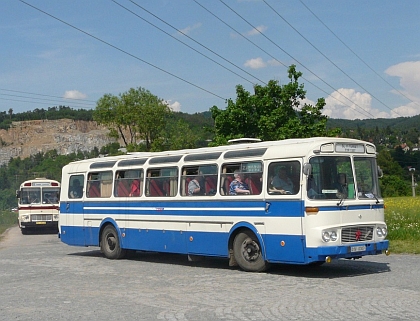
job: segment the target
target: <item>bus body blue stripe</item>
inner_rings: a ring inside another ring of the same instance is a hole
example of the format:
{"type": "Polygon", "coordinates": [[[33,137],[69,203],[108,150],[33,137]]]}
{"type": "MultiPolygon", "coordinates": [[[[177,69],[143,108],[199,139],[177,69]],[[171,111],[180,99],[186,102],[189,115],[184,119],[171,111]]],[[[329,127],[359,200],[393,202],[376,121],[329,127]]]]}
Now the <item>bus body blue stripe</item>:
{"type": "Polygon", "coordinates": [[[66,203],[61,203],[60,208],[61,213],[82,214],[125,215],[160,215],[183,216],[187,215],[198,216],[218,216],[222,215],[237,216],[253,216],[276,217],[304,217],[303,206],[303,202],[294,200],[276,201],[270,201],[267,206],[265,201],[230,201],[211,200],[213,201],[191,202],[170,202],[166,201],[146,202],[117,202],[113,201],[101,202],[71,202],[71,213],[67,208],[66,203]]]}
{"type": "MultiPolygon", "coordinates": [[[[185,254],[204,255],[209,256],[228,257],[228,233],[220,233],[189,231],[176,231],[136,229],[124,229],[125,236],[121,240],[123,247],[127,249],[185,254]]],[[[361,243],[356,245],[366,245],[366,251],[353,253],[350,252],[350,246],[327,246],[316,248],[305,248],[305,237],[298,235],[276,235],[266,234],[262,236],[264,243],[266,261],[274,263],[284,263],[305,264],[318,261],[325,261],[327,255],[335,259],[358,257],[364,255],[373,255],[382,253],[382,251],[388,249],[389,243],[387,240],[381,242],[361,243]]],[[[61,235],[61,240],[69,245],[88,246],[99,246],[99,228],[88,228],[68,226],[61,226],[67,232],[61,235]],[[82,242],[84,239],[86,243],[82,242]]]]}

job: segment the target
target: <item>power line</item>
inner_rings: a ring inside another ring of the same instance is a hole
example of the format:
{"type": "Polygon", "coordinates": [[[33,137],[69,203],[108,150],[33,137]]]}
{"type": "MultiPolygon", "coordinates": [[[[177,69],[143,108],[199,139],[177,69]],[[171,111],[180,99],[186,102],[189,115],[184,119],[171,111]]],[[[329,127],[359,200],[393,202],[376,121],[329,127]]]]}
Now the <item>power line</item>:
{"type": "Polygon", "coordinates": [[[0,88],[0,90],[5,91],[19,93],[27,94],[31,95],[35,95],[47,97],[57,98],[61,99],[65,99],[81,101],[91,102],[96,103],[96,101],[83,99],[77,98],[66,98],[58,96],[55,96],[43,94],[34,93],[22,91],[12,90],[8,89],[0,88]]]}
{"type": "MultiPolygon", "coordinates": [[[[308,43],[318,52],[325,58],[334,66],[357,85],[372,96],[375,99],[391,111],[393,110],[375,96],[354,79],[342,69],[328,57],[322,52],[310,41],[292,25],[282,16],[269,4],[268,4],[266,0],[261,0],[273,11],[285,22],[296,32],[308,43]]],[[[397,115],[402,116],[397,113],[394,111],[397,115]]]]}
{"type": "Polygon", "coordinates": [[[224,0],[218,0],[224,5],[254,29],[270,42],[274,45],[291,58],[293,59],[303,67],[324,83],[346,99],[354,104],[368,114],[374,118],[374,115],[373,115],[369,112],[351,100],[340,92],[325,81],[313,72],[311,70],[298,60],[282,48],[272,40],[262,33],[259,29],[254,26],[237,12],[223,1],[224,0]]]}
{"type": "MultiPolygon", "coordinates": [[[[38,101],[45,101],[56,102],[55,100],[42,98],[32,97],[25,96],[21,95],[5,94],[0,93],[0,96],[6,96],[11,97],[24,98],[26,99],[37,100],[39,104],[40,103],[42,103],[38,101]]],[[[86,107],[88,106],[90,108],[94,106],[95,105],[91,104],[87,105],[82,102],[74,102],[72,103],[82,107],[86,107]]],[[[11,100],[13,99],[1,98],[0,99],[5,100],[11,100]]],[[[25,101],[28,102],[35,102],[33,101],[25,101]]]]}
{"type": "MultiPolygon", "coordinates": [[[[47,105],[51,106],[51,103],[41,102],[26,100],[13,99],[7,98],[0,98],[0,100],[10,101],[21,102],[29,103],[34,104],[40,104],[47,105]]],[[[77,106],[77,107],[84,108],[91,108],[94,106],[79,105],[81,106],[77,106]]],[[[29,97],[22,97],[25,98],[31,98],[29,97]]],[[[64,105],[62,104],[55,104],[58,105],[64,105]]],[[[19,97],[18,95],[17,97],[19,97]]]]}
{"type": "MultiPolygon", "coordinates": [[[[175,30],[188,38],[200,46],[206,49],[220,58],[239,69],[245,73],[266,85],[266,82],[263,81],[248,72],[222,56],[206,46],[202,44],[175,27],[170,24],[151,12],[135,2],[136,1],[130,0],[129,1],[131,2],[154,17],[162,22],[175,30]]],[[[114,2],[116,1],[112,0],[110,0],[114,2]]]]}
{"type": "MultiPolygon", "coordinates": [[[[250,43],[265,53],[276,61],[282,65],[287,68],[289,67],[281,61],[279,60],[261,47],[245,36],[233,27],[220,18],[215,14],[207,8],[195,0],[193,0],[195,3],[201,7],[210,14],[236,33],[250,43]]],[[[302,76],[301,78],[312,85],[316,88],[323,92],[328,96],[330,96],[330,94],[309,80],[302,76]]],[[[331,98],[352,109],[353,109],[353,107],[349,105],[335,97],[331,96],[331,98]]],[[[361,114],[365,116],[367,116],[360,111],[358,110],[354,110],[361,114]]],[[[352,101],[347,98],[347,100],[352,101]]]]}
{"type": "Polygon", "coordinates": [[[220,96],[193,83],[182,78],[151,63],[146,61],[145,60],[126,51],[101,39],[85,31],[70,24],[32,5],[22,0],[19,1],[36,10],[70,27],[83,33],[88,36],[93,38],[123,53],[144,63],[169,75],[182,81],[201,90],[221,99],[225,101],[228,100],[220,96]]]}
{"type": "Polygon", "coordinates": [[[326,28],[351,52],[366,66],[380,78],[385,82],[392,88],[400,94],[409,100],[413,103],[420,105],[419,103],[412,100],[403,93],[396,88],[389,82],[384,78],[377,72],[368,64],[355,52],[341,39],[312,11],[302,0],[300,0],[300,1],[305,8],[326,28]]]}
{"type": "Polygon", "coordinates": [[[246,81],[252,84],[254,84],[253,82],[245,78],[234,71],[224,66],[218,62],[206,55],[197,50],[186,43],[178,39],[172,35],[162,29],[139,15],[121,4],[113,0],[110,0],[113,2],[134,15],[140,19],[141,19],[172,38],[177,41],[183,44],[192,50],[210,60],[225,69],[236,75],[246,81]]]}

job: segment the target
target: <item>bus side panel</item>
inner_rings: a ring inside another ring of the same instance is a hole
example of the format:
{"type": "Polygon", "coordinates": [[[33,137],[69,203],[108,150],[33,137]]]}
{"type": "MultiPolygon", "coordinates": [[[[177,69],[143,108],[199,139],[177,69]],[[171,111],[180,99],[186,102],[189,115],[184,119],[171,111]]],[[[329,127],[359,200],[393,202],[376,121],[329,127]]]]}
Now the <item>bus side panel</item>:
{"type": "Polygon", "coordinates": [[[159,252],[182,253],[186,253],[185,238],[185,234],[183,231],[175,230],[164,230],[142,229],[125,229],[126,236],[123,240],[123,247],[126,249],[159,252]]]}
{"type": "Polygon", "coordinates": [[[85,246],[84,241],[84,228],[81,226],[61,226],[61,232],[62,230],[60,237],[62,242],[68,244],[68,245],[81,246],[85,246]]]}
{"type": "Polygon", "coordinates": [[[303,202],[300,200],[270,200],[267,213],[266,232],[264,239],[266,252],[265,256],[267,261],[272,262],[299,263],[305,262],[305,238],[302,231],[302,219],[304,215],[303,206],[303,202]]]}
{"type": "Polygon", "coordinates": [[[266,248],[266,260],[273,263],[304,263],[305,261],[304,247],[305,243],[305,237],[301,235],[271,235],[273,234],[264,236],[266,248]]]}
{"type": "Polygon", "coordinates": [[[224,233],[216,232],[208,232],[188,231],[187,243],[188,249],[188,254],[202,255],[217,256],[228,257],[228,242],[229,234],[225,232],[224,233]]]}

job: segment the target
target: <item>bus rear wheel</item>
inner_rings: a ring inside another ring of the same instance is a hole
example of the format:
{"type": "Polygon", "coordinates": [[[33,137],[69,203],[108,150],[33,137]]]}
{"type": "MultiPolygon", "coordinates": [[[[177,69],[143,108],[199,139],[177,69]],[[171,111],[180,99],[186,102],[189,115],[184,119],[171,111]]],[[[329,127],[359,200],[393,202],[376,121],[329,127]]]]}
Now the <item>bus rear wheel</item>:
{"type": "Polygon", "coordinates": [[[120,245],[120,241],[116,229],[111,225],[107,225],[104,229],[101,236],[101,250],[105,257],[109,259],[119,259],[124,258],[126,254],[126,250],[122,249],[120,245]]]}
{"type": "Polygon", "coordinates": [[[246,271],[253,272],[260,272],[264,271],[268,268],[268,264],[265,261],[262,254],[261,247],[256,236],[252,232],[248,231],[244,231],[239,233],[235,238],[233,243],[233,247],[234,257],[236,261],[241,268],[246,271]]]}

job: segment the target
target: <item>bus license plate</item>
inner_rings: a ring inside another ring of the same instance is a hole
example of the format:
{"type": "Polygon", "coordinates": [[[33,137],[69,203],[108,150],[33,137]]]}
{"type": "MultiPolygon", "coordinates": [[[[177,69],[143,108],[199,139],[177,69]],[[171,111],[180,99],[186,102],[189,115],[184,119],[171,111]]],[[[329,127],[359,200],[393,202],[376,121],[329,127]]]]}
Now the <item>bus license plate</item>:
{"type": "Polygon", "coordinates": [[[351,251],[352,253],[355,252],[359,252],[366,251],[366,246],[364,245],[362,246],[355,246],[351,247],[351,251]]]}
{"type": "Polygon", "coordinates": [[[45,222],[39,221],[41,222],[36,222],[37,226],[39,223],[41,225],[45,225],[47,223],[45,222]]]}

